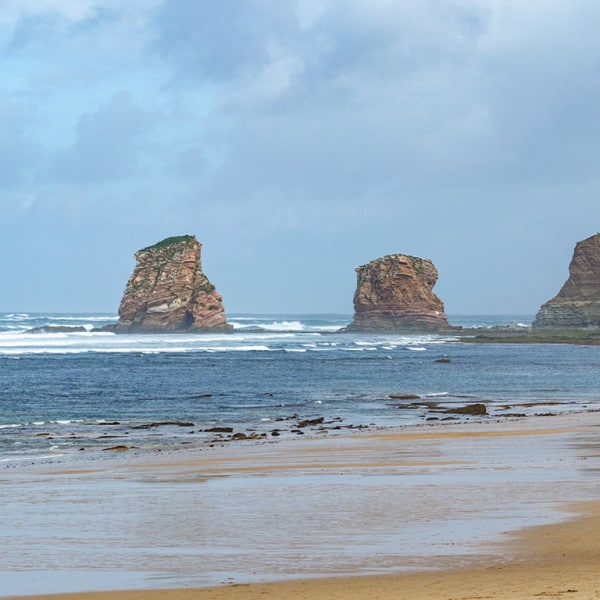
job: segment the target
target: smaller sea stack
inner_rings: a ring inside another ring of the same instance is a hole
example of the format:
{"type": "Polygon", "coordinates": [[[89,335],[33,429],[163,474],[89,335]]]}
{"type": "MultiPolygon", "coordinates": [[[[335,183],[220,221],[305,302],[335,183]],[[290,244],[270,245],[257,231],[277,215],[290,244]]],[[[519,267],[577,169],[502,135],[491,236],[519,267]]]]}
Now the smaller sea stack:
{"type": "Polygon", "coordinates": [[[230,331],[233,327],[227,323],[221,297],[201,269],[201,245],[194,236],[185,235],[168,238],[154,245],[138,251],[135,256],[137,262],[134,271],[127,284],[119,309],[119,321],[113,329],[118,332],[181,332],[230,331]]]}
{"type": "Polygon", "coordinates": [[[534,329],[550,328],[555,329],[590,328],[600,328],[600,233],[577,243],[574,252],[569,268],[569,277],[557,295],[541,306],[532,325],[534,329]]]}
{"type": "Polygon", "coordinates": [[[443,303],[432,291],[438,277],[438,271],[430,260],[399,254],[392,254],[372,261],[355,269],[357,273],[357,285],[354,297],[354,319],[343,331],[348,332],[372,332],[385,333],[408,332],[438,332],[450,330],[443,303]]]}

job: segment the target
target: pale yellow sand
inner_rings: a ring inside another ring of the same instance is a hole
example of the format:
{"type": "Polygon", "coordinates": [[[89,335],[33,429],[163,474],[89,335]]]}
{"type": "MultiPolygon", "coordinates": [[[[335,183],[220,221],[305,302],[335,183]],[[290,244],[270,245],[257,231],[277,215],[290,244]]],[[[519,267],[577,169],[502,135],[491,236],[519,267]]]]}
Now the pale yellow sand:
{"type": "MultiPolygon", "coordinates": [[[[466,567],[418,573],[320,579],[196,589],[85,593],[28,597],[37,600],[227,600],[312,599],[387,600],[481,600],[485,599],[514,600],[557,598],[569,600],[600,599],[600,500],[580,503],[567,507],[574,512],[573,518],[563,524],[532,527],[516,533],[507,541],[497,541],[497,555],[473,556],[466,567]]],[[[418,442],[427,439],[474,439],[516,436],[538,436],[542,445],[549,437],[585,430],[589,440],[589,458],[597,458],[598,450],[594,440],[598,434],[599,416],[586,415],[578,418],[557,419],[544,427],[534,426],[531,421],[489,428],[471,427],[441,430],[386,433],[360,436],[342,443],[317,440],[287,447],[276,445],[271,449],[251,450],[224,456],[183,457],[179,460],[172,457],[138,462],[133,468],[165,476],[173,470],[179,478],[197,476],[199,471],[208,476],[225,475],[245,471],[267,474],[273,470],[305,471],[383,467],[405,465],[452,464],[426,457],[421,463],[417,458],[419,450],[401,458],[392,451],[397,440],[418,442]],[[384,449],[391,441],[390,454],[384,449]],[[375,446],[378,452],[369,452],[375,446]]],[[[132,464],[111,464],[112,469],[132,469],[132,464]]],[[[49,468],[46,474],[76,472],[49,468]]]]}

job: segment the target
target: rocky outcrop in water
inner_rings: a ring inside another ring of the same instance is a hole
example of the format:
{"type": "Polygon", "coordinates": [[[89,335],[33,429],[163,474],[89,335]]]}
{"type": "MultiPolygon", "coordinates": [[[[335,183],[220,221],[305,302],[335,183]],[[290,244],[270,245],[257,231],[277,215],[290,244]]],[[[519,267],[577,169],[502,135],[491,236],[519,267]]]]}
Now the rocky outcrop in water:
{"type": "Polygon", "coordinates": [[[23,333],[30,334],[36,334],[59,333],[83,333],[88,332],[84,326],[74,326],[52,325],[45,325],[43,326],[35,327],[28,330],[23,333]]]}
{"type": "Polygon", "coordinates": [[[581,328],[600,328],[600,234],[596,234],[577,243],[569,268],[570,276],[557,295],[552,299],[541,306],[533,323],[533,329],[550,328],[558,329],[581,328]]]}
{"type": "Polygon", "coordinates": [[[450,330],[443,303],[432,291],[438,277],[438,271],[430,260],[400,254],[395,254],[382,257],[356,268],[357,276],[357,285],[354,297],[354,319],[343,331],[348,332],[433,332],[450,330]]]}
{"type": "Polygon", "coordinates": [[[114,329],[118,332],[196,332],[220,330],[228,331],[233,328],[227,324],[221,297],[204,274],[201,265],[201,245],[195,237],[188,235],[168,238],[135,254],[137,263],[133,273],[128,282],[119,309],[119,320],[114,329]]]}

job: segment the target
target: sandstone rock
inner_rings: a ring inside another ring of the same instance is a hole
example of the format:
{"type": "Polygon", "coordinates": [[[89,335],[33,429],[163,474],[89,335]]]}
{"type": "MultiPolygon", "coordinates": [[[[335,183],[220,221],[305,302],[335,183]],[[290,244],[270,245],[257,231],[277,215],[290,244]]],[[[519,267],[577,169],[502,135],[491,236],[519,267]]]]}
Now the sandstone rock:
{"type": "Polygon", "coordinates": [[[444,310],[444,304],[432,291],[438,277],[438,272],[431,261],[424,259],[401,254],[394,254],[377,259],[357,268],[357,286],[354,296],[354,319],[343,331],[350,332],[436,332],[450,329],[444,310]]]}
{"type": "Polygon", "coordinates": [[[164,426],[194,427],[194,423],[190,422],[174,421],[163,421],[161,422],[153,422],[135,426],[130,427],[133,429],[151,429],[164,426]]]}
{"type": "Polygon", "coordinates": [[[313,419],[309,419],[303,420],[297,423],[297,428],[301,428],[318,425],[324,422],[324,417],[320,417],[313,419]]]}
{"type": "Polygon", "coordinates": [[[214,427],[203,430],[206,432],[219,433],[232,433],[233,431],[233,427],[214,427]]]}
{"type": "Polygon", "coordinates": [[[487,410],[486,405],[482,403],[477,403],[459,407],[446,410],[442,412],[453,414],[481,415],[487,415],[487,410]]]}
{"type": "Polygon", "coordinates": [[[562,329],[575,328],[600,328],[600,233],[577,243],[569,268],[570,276],[557,295],[540,307],[532,326],[534,328],[558,328],[562,329]]]}
{"type": "Polygon", "coordinates": [[[227,324],[221,297],[201,270],[201,245],[194,236],[185,235],[166,239],[150,247],[138,251],[135,256],[137,262],[134,271],[127,284],[119,309],[119,321],[113,330],[118,332],[189,331],[229,331],[233,328],[227,324]]]}

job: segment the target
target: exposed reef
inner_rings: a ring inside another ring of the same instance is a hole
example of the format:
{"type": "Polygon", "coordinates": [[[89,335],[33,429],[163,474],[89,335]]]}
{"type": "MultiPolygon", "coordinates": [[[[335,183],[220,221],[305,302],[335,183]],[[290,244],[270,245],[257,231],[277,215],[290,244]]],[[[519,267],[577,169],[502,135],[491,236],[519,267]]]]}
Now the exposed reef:
{"type": "Polygon", "coordinates": [[[470,343],[507,344],[563,344],[586,345],[600,345],[600,330],[588,329],[558,329],[546,328],[542,329],[522,328],[515,330],[505,329],[492,327],[490,328],[464,329],[456,334],[462,342],[470,343]]]}
{"type": "Polygon", "coordinates": [[[569,268],[570,276],[557,295],[552,299],[542,305],[532,325],[533,329],[548,329],[600,328],[600,234],[596,234],[577,243],[569,268]]]}
{"type": "Polygon", "coordinates": [[[45,325],[43,326],[35,327],[28,330],[23,333],[30,334],[36,334],[59,333],[84,333],[88,330],[83,326],[74,326],[52,325],[45,325]]]}
{"type": "Polygon", "coordinates": [[[381,333],[406,332],[441,332],[451,330],[446,317],[443,303],[432,291],[438,277],[437,269],[429,260],[401,254],[394,254],[379,258],[356,268],[357,278],[357,285],[354,297],[354,319],[342,332],[374,332],[381,333]]]}
{"type": "Polygon", "coordinates": [[[203,273],[201,265],[201,245],[194,236],[186,235],[168,238],[154,245],[138,251],[135,256],[137,262],[134,271],[127,284],[119,309],[119,321],[114,327],[115,332],[179,332],[230,331],[233,327],[227,323],[221,297],[216,291],[214,286],[203,273]]]}

